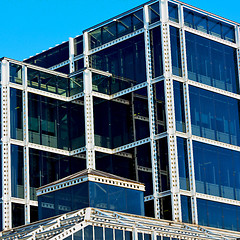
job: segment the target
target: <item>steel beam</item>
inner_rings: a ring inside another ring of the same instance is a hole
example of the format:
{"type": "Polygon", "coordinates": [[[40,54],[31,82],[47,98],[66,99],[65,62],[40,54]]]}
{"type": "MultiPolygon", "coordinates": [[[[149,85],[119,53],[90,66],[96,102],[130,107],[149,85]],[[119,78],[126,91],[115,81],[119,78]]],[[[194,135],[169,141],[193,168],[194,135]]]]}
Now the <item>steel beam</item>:
{"type": "Polygon", "coordinates": [[[12,227],[12,221],[11,198],[11,167],[10,134],[10,99],[9,76],[9,62],[5,60],[2,60],[1,67],[1,92],[2,112],[1,117],[2,127],[1,131],[2,135],[2,146],[1,144],[2,150],[2,179],[2,225],[3,229],[8,229],[12,227]]]}
{"type": "Polygon", "coordinates": [[[74,39],[70,37],[69,40],[69,72],[71,73],[75,71],[74,60],[74,46],[75,48],[74,43],[74,39]]]}
{"type": "Polygon", "coordinates": [[[90,168],[95,169],[95,154],[94,145],[95,147],[94,138],[94,131],[93,110],[93,105],[92,84],[92,75],[91,71],[87,69],[89,67],[89,37],[87,32],[85,32],[83,36],[84,59],[84,67],[86,68],[83,73],[84,89],[84,103],[85,123],[85,127],[86,157],[86,164],[87,168],[90,168]]]}
{"type": "Polygon", "coordinates": [[[157,150],[157,146],[155,138],[156,130],[155,132],[156,126],[155,118],[154,99],[153,86],[151,82],[152,78],[152,70],[151,49],[151,43],[149,27],[149,10],[148,6],[144,6],[144,35],[145,47],[146,69],[147,82],[148,102],[149,126],[150,138],[151,155],[152,173],[153,190],[154,204],[154,213],[156,218],[160,218],[160,204],[159,200],[157,196],[159,192],[159,182],[158,165],[157,150]]]}
{"type": "Polygon", "coordinates": [[[168,0],[160,0],[160,5],[161,27],[161,35],[163,58],[163,71],[165,79],[164,84],[165,96],[165,100],[166,120],[168,132],[168,148],[169,164],[169,168],[171,187],[172,214],[173,221],[181,221],[181,205],[179,189],[179,179],[178,162],[177,151],[175,121],[175,114],[174,103],[173,90],[172,69],[171,58],[170,35],[169,27],[168,6],[168,0]]]}
{"type": "Polygon", "coordinates": [[[28,144],[29,140],[28,129],[28,104],[27,79],[27,67],[23,65],[22,69],[23,83],[24,90],[22,92],[23,102],[22,100],[23,108],[23,135],[24,149],[23,153],[24,165],[24,188],[25,208],[25,224],[29,224],[30,222],[30,203],[29,205],[30,197],[30,178],[29,159],[29,148],[28,144]]]}

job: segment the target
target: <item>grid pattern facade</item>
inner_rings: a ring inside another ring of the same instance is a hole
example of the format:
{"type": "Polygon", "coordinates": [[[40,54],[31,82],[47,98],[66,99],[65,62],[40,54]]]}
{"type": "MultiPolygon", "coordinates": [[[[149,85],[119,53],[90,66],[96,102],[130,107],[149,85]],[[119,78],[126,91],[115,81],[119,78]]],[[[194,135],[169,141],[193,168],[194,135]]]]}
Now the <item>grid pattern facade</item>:
{"type": "Polygon", "coordinates": [[[5,58],[1,61],[1,81],[2,123],[1,127],[2,163],[2,228],[5,229],[37,220],[37,209],[36,188],[86,168],[98,169],[142,182],[146,185],[145,200],[146,216],[233,230],[240,230],[240,160],[239,60],[239,26],[235,23],[179,2],[163,0],[149,2],[130,11],[84,31],[82,35],[72,38],[67,42],[21,62],[5,58]]]}

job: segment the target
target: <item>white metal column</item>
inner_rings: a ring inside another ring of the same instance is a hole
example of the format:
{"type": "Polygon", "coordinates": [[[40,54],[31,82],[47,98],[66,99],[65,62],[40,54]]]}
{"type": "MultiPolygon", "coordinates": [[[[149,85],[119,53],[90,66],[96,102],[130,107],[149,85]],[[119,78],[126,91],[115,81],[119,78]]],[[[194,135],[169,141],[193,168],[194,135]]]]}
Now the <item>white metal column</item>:
{"type": "Polygon", "coordinates": [[[171,58],[170,35],[168,19],[168,0],[160,0],[160,8],[161,30],[161,35],[163,58],[163,71],[165,80],[164,81],[165,99],[166,119],[168,135],[168,143],[169,165],[169,169],[171,189],[172,213],[172,217],[174,221],[181,221],[181,205],[179,189],[179,173],[178,169],[177,146],[176,141],[175,118],[174,100],[173,91],[172,69],[171,58]]]}
{"type": "MultiPolygon", "coordinates": [[[[94,139],[94,132],[93,111],[93,106],[92,85],[92,74],[90,70],[86,69],[83,73],[84,91],[84,102],[85,124],[85,128],[86,160],[86,164],[87,168],[90,168],[95,169],[95,155],[94,144],[95,146],[94,139]]],[[[84,67],[88,68],[89,66],[89,41],[88,34],[86,31],[83,35],[84,58],[84,67]]]]}
{"type": "Polygon", "coordinates": [[[2,135],[2,223],[3,229],[7,229],[12,227],[12,222],[11,199],[11,171],[10,148],[10,99],[9,76],[9,62],[5,60],[2,60],[1,69],[1,76],[2,86],[1,91],[2,113],[1,117],[2,119],[2,131],[1,129],[2,135]]]}
{"type": "Polygon", "coordinates": [[[70,73],[74,72],[75,71],[74,60],[74,40],[73,38],[69,38],[69,63],[70,61],[69,65],[69,69],[70,73]]]}
{"type": "Polygon", "coordinates": [[[196,224],[198,223],[196,192],[195,178],[194,165],[193,153],[192,140],[191,118],[190,111],[189,90],[188,78],[187,63],[186,45],[185,36],[184,24],[183,7],[184,6],[180,5],[179,4],[179,11],[180,33],[180,38],[181,56],[182,72],[184,80],[183,87],[184,106],[185,112],[185,116],[186,132],[188,136],[187,141],[187,147],[189,175],[189,180],[191,195],[191,204],[192,218],[192,222],[196,224]]]}
{"type": "Polygon", "coordinates": [[[23,94],[22,92],[23,99],[22,104],[23,102],[23,133],[24,149],[23,153],[24,165],[24,190],[25,208],[25,224],[31,223],[30,222],[30,191],[29,164],[29,149],[28,144],[29,140],[28,129],[28,102],[27,83],[27,67],[23,66],[22,72],[23,80],[23,94]]]}
{"type": "Polygon", "coordinates": [[[153,189],[154,205],[155,218],[160,218],[160,205],[158,196],[159,190],[158,164],[157,159],[157,151],[156,140],[154,139],[155,133],[156,135],[155,128],[155,118],[154,101],[153,86],[151,82],[152,78],[152,69],[151,52],[149,24],[149,15],[148,6],[144,6],[144,33],[145,47],[146,69],[147,83],[148,83],[147,87],[148,97],[148,106],[149,118],[150,138],[151,154],[152,172],[153,189]]]}
{"type": "Polygon", "coordinates": [[[240,87],[240,27],[238,26],[236,26],[235,29],[235,36],[237,47],[237,59],[238,67],[238,71],[239,83],[238,81],[239,85],[239,89],[240,87]]]}

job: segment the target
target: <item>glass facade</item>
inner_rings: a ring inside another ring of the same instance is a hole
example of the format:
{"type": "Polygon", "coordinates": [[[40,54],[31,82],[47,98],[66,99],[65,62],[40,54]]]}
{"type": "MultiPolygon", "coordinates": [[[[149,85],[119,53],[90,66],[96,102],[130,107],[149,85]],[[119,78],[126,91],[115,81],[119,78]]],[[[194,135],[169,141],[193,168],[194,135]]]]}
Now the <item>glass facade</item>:
{"type": "Polygon", "coordinates": [[[143,192],[138,190],[126,188],[124,187],[95,182],[87,181],[72,186],[63,188],[56,191],[41,195],[38,197],[39,207],[39,218],[43,219],[62,214],[68,212],[88,207],[93,207],[103,209],[107,209],[113,211],[129,213],[139,215],[143,215],[144,211],[143,192]]]}
{"type": "Polygon", "coordinates": [[[239,100],[232,98],[219,94],[191,86],[189,87],[190,97],[190,106],[192,126],[192,133],[198,136],[214,140],[230,144],[240,146],[240,115],[239,100]]]}
{"type": "Polygon", "coordinates": [[[235,93],[239,93],[239,78],[237,68],[236,49],[222,44],[196,35],[191,33],[186,32],[186,48],[188,71],[188,75],[189,79],[195,81],[211,86],[231,92],[235,93]]]}
{"type": "MultiPolygon", "coordinates": [[[[84,31],[83,35],[74,38],[72,43],[66,42],[21,62],[5,58],[1,59],[1,174],[1,186],[2,208],[4,221],[0,221],[3,229],[38,220],[36,189],[44,185],[86,168],[93,168],[141,182],[145,184],[145,215],[147,216],[227,229],[238,230],[238,214],[240,203],[240,128],[239,65],[240,59],[236,42],[238,31],[238,24],[176,1],[163,5],[162,1],[152,1],[84,31]],[[167,22],[162,24],[160,16],[162,11],[166,14],[167,22]],[[236,212],[232,220],[228,220],[230,212],[236,212]],[[11,206],[7,211],[4,206],[11,206]]],[[[105,236],[119,236],[119,239],[131,239],[129,233],[106,230],[105,236]]],[[[89,228],[84,235],[99,234],[100,240],[103,232],[89,228]]],[[[148,235],[140,234],[139,239],[148,239],[148,235]]],[[[59,214],[69,209],[59,208],[59,214]]],[[[76,234],[76,239],[81,239],[81,234],[76,234]]],[[[54,210],[49,204],[49,211],[54,210]]],[[[70,199],[61,199],[66,202],[70,199]]]]}

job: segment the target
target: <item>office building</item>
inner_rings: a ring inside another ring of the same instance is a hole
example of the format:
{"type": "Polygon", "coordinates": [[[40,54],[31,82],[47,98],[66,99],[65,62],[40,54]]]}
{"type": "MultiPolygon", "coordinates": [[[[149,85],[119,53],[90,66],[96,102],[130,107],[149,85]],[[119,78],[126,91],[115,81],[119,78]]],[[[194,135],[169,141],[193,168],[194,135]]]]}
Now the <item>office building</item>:
{"type": "Polygon", "coordinates": [[[235,231],[240,231],[240,101],[239,89],[240,57],[239,24],[178,1],[163,0],[149,2],[83,31],[83,34],[21,62],[7,58],[1,58],[1,142],[2,216],[2,229],[7,229],[38,220],[36,189],[40,187],[87,168],[99,170],[144,183],[146,188],[144,202],[146,216],[161,219],[173,221],[181,225],[185,223],[235,231]]]}

